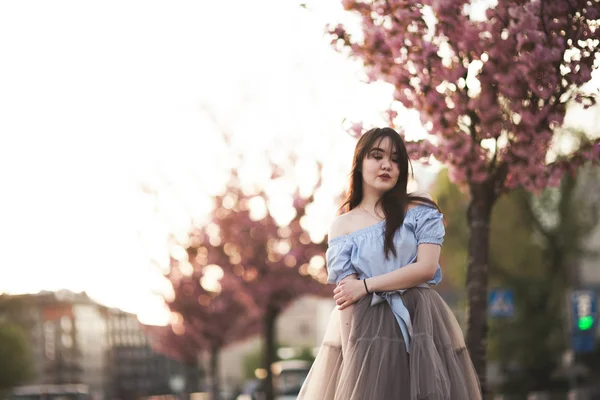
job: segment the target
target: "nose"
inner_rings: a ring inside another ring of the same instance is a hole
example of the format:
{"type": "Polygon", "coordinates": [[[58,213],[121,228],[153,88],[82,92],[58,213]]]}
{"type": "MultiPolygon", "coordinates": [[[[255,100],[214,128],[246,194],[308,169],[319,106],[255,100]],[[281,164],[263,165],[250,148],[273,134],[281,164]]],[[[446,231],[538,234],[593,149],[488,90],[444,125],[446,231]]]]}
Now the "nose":
{"type": "Polygon", "coordinates": [[[391,164],[390,160],[386,157],[385,156],[382,160],[382,166],[381,164],[382,169],[386,170],[390,170],[391,168],[391,164]]]}

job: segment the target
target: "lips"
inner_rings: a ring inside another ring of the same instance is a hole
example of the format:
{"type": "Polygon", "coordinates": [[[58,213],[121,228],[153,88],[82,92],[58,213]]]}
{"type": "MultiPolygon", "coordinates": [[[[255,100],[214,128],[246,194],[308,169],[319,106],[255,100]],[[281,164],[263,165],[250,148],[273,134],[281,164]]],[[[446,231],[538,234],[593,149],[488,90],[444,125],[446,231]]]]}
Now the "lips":
{"type": "Polygon", "coordinates": [[[378,176],[381,178],[384,179],[391,179],[391,176],[387,174],[382,174],[378,176]]]}

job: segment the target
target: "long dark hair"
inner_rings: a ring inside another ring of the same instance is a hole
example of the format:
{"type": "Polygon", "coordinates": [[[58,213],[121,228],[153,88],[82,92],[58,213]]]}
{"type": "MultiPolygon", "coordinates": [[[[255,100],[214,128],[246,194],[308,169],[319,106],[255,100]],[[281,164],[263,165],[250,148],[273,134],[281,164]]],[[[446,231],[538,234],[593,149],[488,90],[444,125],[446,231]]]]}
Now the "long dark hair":
{"type": "Polygon", "coordinates": [[[404,142],[401,137],[394,129],[387,127],[385,128],[373,128],[362,135],[358,141],[355,149],[349,187],[347,196],[341,208],[343,214],[358,206],[363,197],[363,185],[362,166],[365,156],[378,140],[388,137],[397,153],[397,163],[399,167],[399,176],[396,185],[388,191],[378,200],[377,204],[381,203],[386,220],[384,250],[387,259],[390,252],[396,257],[396,250],[393,244],[394,234],[403,223],[408,205],[412,203],[416,203],[429,205],[439,210],[437,204],[428,198],[407,193],[407,187],[410,165],[410,177],[413,171],[404,142]]]}

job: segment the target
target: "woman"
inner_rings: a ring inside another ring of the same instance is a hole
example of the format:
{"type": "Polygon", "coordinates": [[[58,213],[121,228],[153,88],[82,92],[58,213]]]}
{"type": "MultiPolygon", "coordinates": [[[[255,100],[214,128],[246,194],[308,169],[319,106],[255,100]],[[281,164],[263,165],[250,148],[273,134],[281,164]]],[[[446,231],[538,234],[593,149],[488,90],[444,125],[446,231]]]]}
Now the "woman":
{"type": "Polygon", "coordinates": [[[338,307],[334,310],[320,350],[298,398],[305,400],[464,400],[481,399],[480,387],[466,348],[461,330],[450,309],[437,293],[428,287],[440,282],[442,277],[439,258],[445,232],[442,213],[427,194],[407,194],[409,159],[404,143],[399,134],[390,128],[376,128],[365,133],[358,142],[355,151],[348,196],[343,208],[348,210],[334,220],[329,233],[329,247],[326,254],[329,282],[338,284],[333,294],[338,307]]]}

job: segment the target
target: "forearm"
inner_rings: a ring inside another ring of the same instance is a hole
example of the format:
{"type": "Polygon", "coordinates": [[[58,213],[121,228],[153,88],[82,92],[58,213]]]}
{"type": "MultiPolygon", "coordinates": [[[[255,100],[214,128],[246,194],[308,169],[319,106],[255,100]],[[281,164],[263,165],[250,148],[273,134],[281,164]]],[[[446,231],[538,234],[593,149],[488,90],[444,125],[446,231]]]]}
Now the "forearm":
{"type": "Polygon", "coordinates": [[[350,279],[355,280],[359,279],[358,278],[358,274],[356,273],[355,273],[347,276],[342,279],[341,279],[339,283],[343,282],[350,279]]]}
{"type": "Polygon", "coordinates": [[[371,277],[366,280],[367,286],[370,292],[382,292],[399,290],[412,288],[429,281],[433,278],[437,268],[437,264],[433,264],[430,262],[420,262],[418,261],[393,271],[379,276],[371,277]]]}

